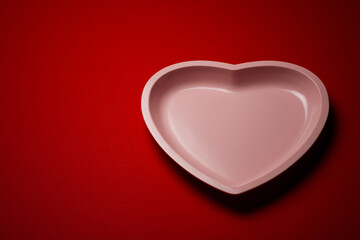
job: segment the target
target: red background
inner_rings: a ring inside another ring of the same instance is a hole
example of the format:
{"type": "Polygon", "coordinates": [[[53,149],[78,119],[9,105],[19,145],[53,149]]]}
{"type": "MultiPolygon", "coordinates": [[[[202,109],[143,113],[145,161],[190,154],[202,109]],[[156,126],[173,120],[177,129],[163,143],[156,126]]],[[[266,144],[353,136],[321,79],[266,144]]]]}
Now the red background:
{"type": "Polygon", "coordinates": [[[359,191],[359,131],[360,9],[358,1],[145,1],[75,1],[4,1],[0,6],[0,239],[250,239],[359,239],[360,196],[359,191]],[[212,60],[233,63],[261,60],[279,60],[298,64],[316,73],[327,87],[331,102],[330,117],[321,138],[304,158],[284,174],[259,188],[239,196],[228,195],[211,188],[192,177],[169,159],[154,142],[143,121],[140,108],[140,99],[143,86],[154,73],[167,65],[188,60],[212,60]]]}

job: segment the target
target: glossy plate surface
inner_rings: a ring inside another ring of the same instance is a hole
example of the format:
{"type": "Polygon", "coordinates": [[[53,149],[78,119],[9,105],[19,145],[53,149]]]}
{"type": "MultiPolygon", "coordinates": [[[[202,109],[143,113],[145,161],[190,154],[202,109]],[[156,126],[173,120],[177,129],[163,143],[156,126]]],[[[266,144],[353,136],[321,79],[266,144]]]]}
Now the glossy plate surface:
{"type": "Polygon", "coordinates": [[[155,139],[168,155],[191,174],[214,187],[231,194],[238,194],[253,188],[275,177],[294,163],[309,149],[320,133],[326,121],[329,107],[328,95],[322,82],[311,72],[299,66],[285,62],[269,61],[250,62],[236,65],[207,61],[190,61],[169,66],[159,71],[147,82],[142,94],[142,113],[147,126],[155,139]]]}

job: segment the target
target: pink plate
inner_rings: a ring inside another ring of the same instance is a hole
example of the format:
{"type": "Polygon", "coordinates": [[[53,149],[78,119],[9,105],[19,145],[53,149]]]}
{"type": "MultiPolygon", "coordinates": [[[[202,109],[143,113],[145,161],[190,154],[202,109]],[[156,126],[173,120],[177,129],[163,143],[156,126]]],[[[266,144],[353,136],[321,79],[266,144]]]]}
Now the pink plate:
{"type": "Polygon", "coordinates": [[[273,61],[260,61],[233,65],[224,63],[207,61],[190,61],[169,66],[159,71],[147,82],[142,95],[142,111],[146,124],[154,138],[168,155],[191,174],[214,187],[228,193],[238,194],[258,186],[280,174],[298,160],[312,145],[320,133],[326,121],[329,107],[328,95],[323,84],[317,76],[302,67],[289,63],[273,61]]]}

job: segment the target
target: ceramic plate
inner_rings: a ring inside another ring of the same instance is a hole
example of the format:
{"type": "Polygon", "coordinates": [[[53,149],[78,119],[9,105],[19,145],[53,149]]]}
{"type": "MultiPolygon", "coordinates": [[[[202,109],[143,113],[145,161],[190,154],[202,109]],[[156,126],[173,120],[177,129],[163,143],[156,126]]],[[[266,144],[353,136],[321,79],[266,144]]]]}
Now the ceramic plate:
{"type": "Polygon", "coordinates": [[[197,178],[218,189],[231,194],[238,194],[253,188],[275,177],[297,161],[312,145],[320,133],[326,121],[329,105],[327,92],[319,78],[305,68],[289,63],[273,61],[260,61],[233,65],[224,63],[207,61],[190,61],[169,66],[159,71],[147,82],[142,95],[142,113],[147,126],[157,142],[166,153],[181,166],[197,178]]]}

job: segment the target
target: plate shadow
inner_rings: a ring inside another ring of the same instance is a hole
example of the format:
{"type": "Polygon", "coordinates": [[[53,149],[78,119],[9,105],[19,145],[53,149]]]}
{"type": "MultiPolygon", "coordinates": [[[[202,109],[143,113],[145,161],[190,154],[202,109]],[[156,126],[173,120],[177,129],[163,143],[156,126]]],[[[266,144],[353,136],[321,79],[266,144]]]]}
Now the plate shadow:
{"type": "Polygon", "coordinates": [[[147,134],[161,158],[169,167],[176,174],[186,182],[197,190],[207,198],[222,207],[234,212],[241,214],[250,214],[263,208],[270,205],[278,199],[283,197],[287,194],[292,191],[303,182],[310,177],[321,164],[325,160],[326,156],[330,150],[337,131],[337,118],[336,113],[332,104],[330,104],[328,119],[321,133],[318,138],[308,151],[294,164],[282,173],[269,181],[255,188],[241,194],[235,195],[228,194],[214,188],[199,180],[183,169],[165,153],[152,137],[149,131],[145,128],[147,134]]]}

